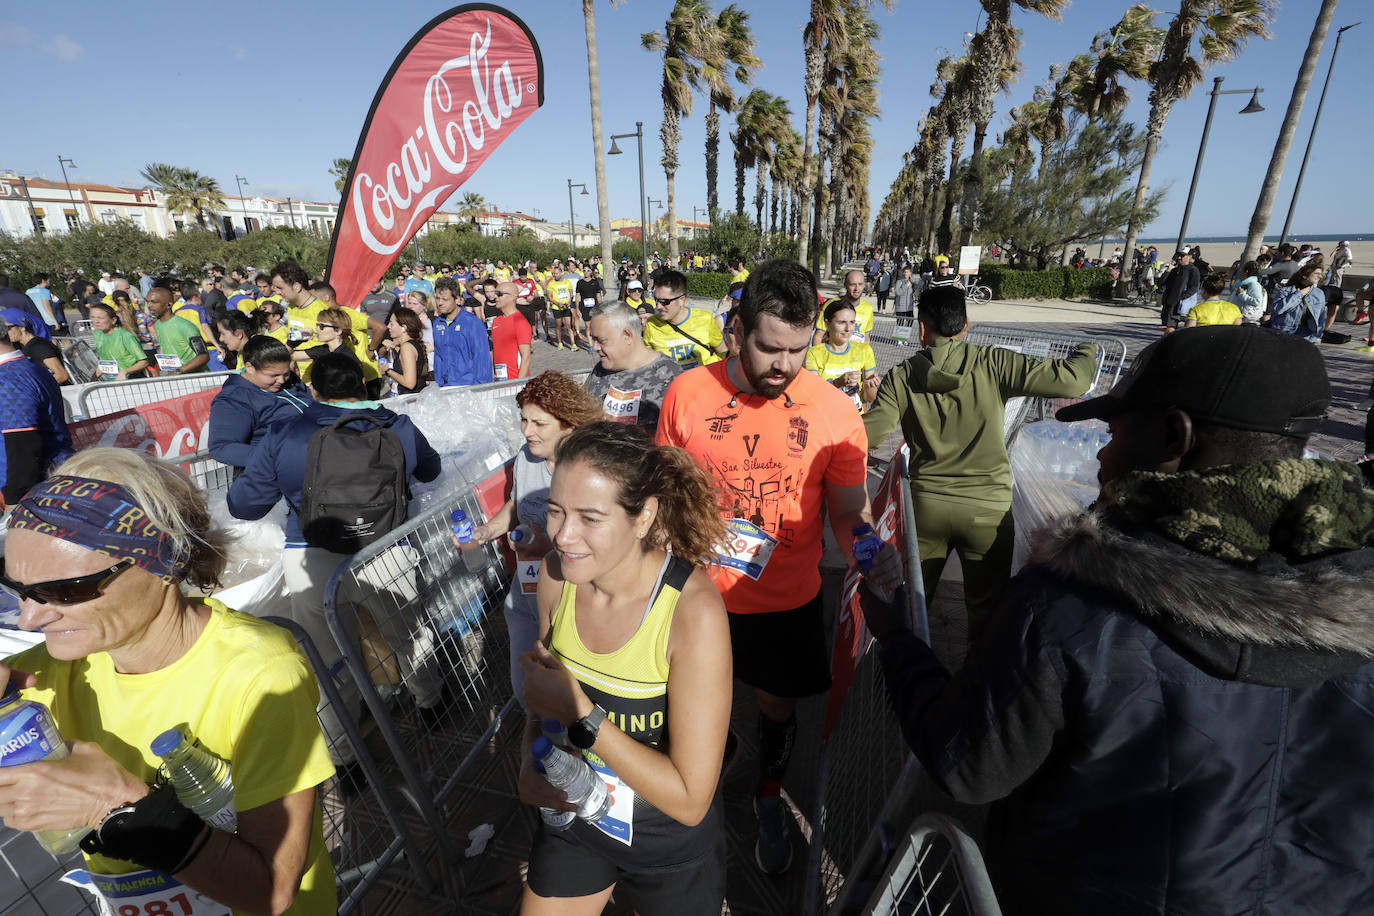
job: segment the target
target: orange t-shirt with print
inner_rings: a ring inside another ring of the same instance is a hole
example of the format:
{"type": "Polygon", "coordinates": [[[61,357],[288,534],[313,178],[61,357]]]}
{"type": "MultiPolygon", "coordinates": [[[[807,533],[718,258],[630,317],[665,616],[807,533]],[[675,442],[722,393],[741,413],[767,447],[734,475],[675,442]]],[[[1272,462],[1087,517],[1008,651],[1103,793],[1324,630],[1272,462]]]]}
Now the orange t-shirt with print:
{"type": "Polygon", "coordinates": [[[808,371],[799,372],[784,394],[772,399],[742,393],[727,379],[727,360],[685,372],[670,384],[662,404],[655,440],[686,449],[717,483],[730,538],[709,571],[730,613],[756,613],[786,610],[806,604],[819,590],[825,486],[862,486],[866,481],[867,438],[860,416],[844,393],[808,371]]]}

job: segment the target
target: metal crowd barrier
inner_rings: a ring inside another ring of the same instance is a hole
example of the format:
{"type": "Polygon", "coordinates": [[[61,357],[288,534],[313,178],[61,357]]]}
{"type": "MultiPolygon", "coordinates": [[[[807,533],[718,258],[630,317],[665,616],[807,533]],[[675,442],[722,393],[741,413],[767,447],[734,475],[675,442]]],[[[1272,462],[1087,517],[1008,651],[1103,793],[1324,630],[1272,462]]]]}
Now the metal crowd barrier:
{"type": "Polygon", "coordinates": [[[99,380],[99,359],[93,347],[87,340],[70,337],[54,337],[51,342],[60,349],[61,358],[74,385],[99,380]]]}
{"type": "MultiPolygon", "coordinates": [[[[496,829],[525,813],[510,785],[498,805],[480,812],[454,803],[457,788],[491,750],[494,737],[516,705],[509,682],[508,635],[501,608],[511,576],[494,543],[460,556],[450,534],[449,515],[462,507],[476,523],[486,516],[473,491],[444,501],[361,551],[340,566],[326,588],[326,619],[407,791],[423,814],[431,837],[447,864],[460,859],[451,838],[483,822],[499,821],[496,829]],[[357,639],[366,619],[381,636],[368,641],[357,639]]],[[[453,896],[464,895],[463,876],[455,871],[453,896]]]]}
{"type": "Polygon", "coordinates": [[[202,450],[193,454],[181,456],[168,460],[183,469],[201,489],[207,491],[227,491],[233,480],[233,467],[223,464],[209,455],[208,451],[202,450]]]}
{"type": "Polygon", "coordinates": [[[199,373],[90,384],[78,397],[77,413],[84,418],[92,418],[221,386],[233,372],[199,373]]]}
{"type": "MultiPolygon", "coordinates": [[[[390,886],[400,886],[423,895],[432,893],[436,883],[425,863],[421,849],[391,785],[396,775],[385,771],[369,749],[358,722],[348,713],[336,716],[343,734],[335,736],[323,728],[332,758],[352,757],[366,783],[344,786],[338,773],[321,787],[319,801],[322,811],[324,841],[334,868],[340,916],[346,916],[358,910],[365,895],[383,878],[390,886]],[[346,745],[346,753],[339,755],[340,745],[346,745]]],[[[270,616],[266,619],[290,631],[305,655],[319,684],[323,705],[330,710],[350,710],[344,694],[358,695],[351,673],[343,665],[328,666],[308,634],[292,620],[270,616]]]]}
{"type": "Polygon", "coordinates": [[[1001,912],[976,843],[954,820],[941,815],[927,812],[916,819],[886,871],[878,888],[862,910],[863,916],[934,916],[940,914],[975,916],[1000,916],[1001,912]]]}

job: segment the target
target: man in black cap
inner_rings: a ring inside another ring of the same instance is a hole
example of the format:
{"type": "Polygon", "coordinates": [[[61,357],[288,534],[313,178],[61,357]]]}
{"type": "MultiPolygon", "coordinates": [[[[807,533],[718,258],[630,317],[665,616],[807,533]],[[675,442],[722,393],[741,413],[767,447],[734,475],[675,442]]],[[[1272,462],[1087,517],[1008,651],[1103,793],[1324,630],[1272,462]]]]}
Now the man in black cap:
{"type": "Polygon", "coordinates": [[[1374,827],[1374,498],[1351,463],[1303,459],[1304,443],[1325,415],[1331,393],[1322,357],[1310,342],[1254,326],[1217,326],[1177,331],[1148,348],[1110,394],[1059,410],[1060,420],[1107,419],[1113,439],[1100,453],[1102,491],[1091,511],[1041,530],[1031,562],[1008,588],[1003,606],[957,676],[951,677],[892,609],[865,595],[868,627],[879,640],[887,684],[909,744],[932,778],[961,802],[994,803],[985,840],[989,870],[1005,914],[1374,913],[1367,861],[1374,827]]]}
{"type": "Polygon", "coordinates": [[[1161,291],[1161,304],[1160,325],[1167,331],[1173,329],[1178,316],[1179,307],[1184,302],[1196,296],[1201,286],[1201,276],[1199,270],[1193,263],[1194,258],[1192,252],[1187,248],[1177,251],[1174,257],[1174,266],[1165,277],[1161,291]]]}

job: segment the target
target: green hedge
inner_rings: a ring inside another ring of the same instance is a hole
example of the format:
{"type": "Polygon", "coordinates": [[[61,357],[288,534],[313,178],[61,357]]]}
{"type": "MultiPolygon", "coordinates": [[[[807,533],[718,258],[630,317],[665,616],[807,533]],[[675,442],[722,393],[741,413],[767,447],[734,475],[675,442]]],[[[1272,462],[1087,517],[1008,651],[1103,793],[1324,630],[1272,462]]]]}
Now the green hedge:
{"type": "Polygon", "coordinates": [[[1110,268],[1103,267],[1078,269],[1070,267],[1057,267],[1044,270],[1018,270],[1000,266],[988,266],[981,274],[981,281],[989,286],[995,299],[1038,299],[1057,298],[1074,299],[1079,298],[1112,299],[1113,281],[1110,268]]]}
{"type": "Polygon", "coordinates": [[[700,272],[686,274],[687,282],[687,292],[689,296],[719,300],[729,292],[731,274],[723,272],[700,272]]]}

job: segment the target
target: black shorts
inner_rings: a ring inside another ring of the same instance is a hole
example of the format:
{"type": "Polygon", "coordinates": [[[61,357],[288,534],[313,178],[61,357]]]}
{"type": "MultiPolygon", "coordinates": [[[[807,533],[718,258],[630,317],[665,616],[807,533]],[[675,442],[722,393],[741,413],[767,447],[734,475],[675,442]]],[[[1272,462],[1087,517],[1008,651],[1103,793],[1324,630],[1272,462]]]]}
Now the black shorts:
{"type": "Polygon", "coordinates": [[[527,882],[531,891],[544,898],[582,897],[600,892],[614,884],[640,916],[695,916],[720,913],[725,896],[725,853],[723,839],[712,852],[688,864],[639,872],[626,872],[564,832],[547,830],[541,822],[537,828],[529,859],[527,882]]]}
{"type": "Polygon", "coordinates": [[[571,319],[571,307],[561,307],[557,305],[553,305],[550,310],[555,319],[571,319]]]}
{"type": "Polygon", "coordinates": [[[830,660],[824,628],[821,591],[798,608],[774,612],[750,613],[732,613],[728,615],[731,637],[734,675],[748,685],[779,697],[800,698],[822,693],[831,687],[830,660]]]}
{"type": "Polygon", "coordinates": [[[589,323],[592,317],[593,310],[598,306],[587,306],[579,305],[579,310],[584,323],[589,323]]]}

